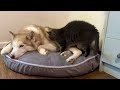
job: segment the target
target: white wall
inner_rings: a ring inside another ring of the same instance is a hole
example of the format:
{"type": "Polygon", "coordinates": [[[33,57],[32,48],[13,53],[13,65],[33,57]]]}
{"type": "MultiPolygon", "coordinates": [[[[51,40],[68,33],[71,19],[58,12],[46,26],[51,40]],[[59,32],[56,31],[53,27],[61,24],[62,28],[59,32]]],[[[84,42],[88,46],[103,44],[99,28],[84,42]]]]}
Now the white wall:
{"type": "Polygon", "coordinates": [[[64,21],[65,23],[65,21],[69,14],[68,12],[44,12],[42,11],[38,12],[34,11],[36,12],[32,11],[34,12],[29,11],[31,12],[27,11],[0,11],[0,32],[1,30],[0,37],[0,42],[12,40],[10,39],[10,35],[8,31],[11,31],[9,30],[17,32],[19,29],[21,27],[28,24],[34,24],[45,25],[49,25],[55,27],[62,24],[64,21]]]}
{"type": "Polygon", "coordinates": [[[105,12],[100,12],[96,11],[98,12],[93,11],[95,12],[91,12],[85,11],[86,12],[80,11],[0,11],[0,47],[3,46],[4,43],[11,40],[11,34],[10,36],[9,31],[17,32],[20,28],[21,27],[25,25],[32,24],[36,24],[44,26],[50,26],[54,28],[58,28],[62,27],[70,21],[73,20],[85,20],[93,24],[98,28],[101,33],[103,29],[103,26],[105,18],[105,12]]]}

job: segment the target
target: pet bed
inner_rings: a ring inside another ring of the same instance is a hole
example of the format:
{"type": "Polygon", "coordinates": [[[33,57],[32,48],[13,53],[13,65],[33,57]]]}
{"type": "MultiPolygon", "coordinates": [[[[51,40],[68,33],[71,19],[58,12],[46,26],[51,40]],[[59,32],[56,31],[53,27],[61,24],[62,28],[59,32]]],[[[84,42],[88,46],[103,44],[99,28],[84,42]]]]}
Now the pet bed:
{"type": "Polygon", "coordinates": [[[99,59],[95,59],[97,58],[96,57],[98,58],[99,56],[99,54],[94,55],[92,50],[91,49],[90,55],[88,57],[80,56],[76,61],[75,60],[73,64],[71,64],[65,61],[65,59],[68,57],[60,56],[60,53],[51,53],[45,56],[41,55],[36,51],[28,52],[24,54],[24,55],[17,59],[12,59],[7,55],[3,55],[3,60],[6,66],[10,69],[14,71],[22,74],[33,75],[45,76],[52,77],[66,77],[79,76],[85,74],[86,74],[93,71],[98,67],[99,63],[99,59]]]}

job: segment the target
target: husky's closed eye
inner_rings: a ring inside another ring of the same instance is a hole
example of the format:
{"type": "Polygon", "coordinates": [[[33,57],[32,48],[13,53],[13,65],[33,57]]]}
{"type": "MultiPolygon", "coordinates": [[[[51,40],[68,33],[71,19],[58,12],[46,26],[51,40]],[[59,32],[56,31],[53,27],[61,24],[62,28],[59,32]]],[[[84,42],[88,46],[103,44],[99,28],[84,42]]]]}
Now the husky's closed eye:
{"type": "Polygon", "coordinates": [[[20,47],[24,47],[24,45],[20,45],[19,47],[22,48],[20,47]]]}

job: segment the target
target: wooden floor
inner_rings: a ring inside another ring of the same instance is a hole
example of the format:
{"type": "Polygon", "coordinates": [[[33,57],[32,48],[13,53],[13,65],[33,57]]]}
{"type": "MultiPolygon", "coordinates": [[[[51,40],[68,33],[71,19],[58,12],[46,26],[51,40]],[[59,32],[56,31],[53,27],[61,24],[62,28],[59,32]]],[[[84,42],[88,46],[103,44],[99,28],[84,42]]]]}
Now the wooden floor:
{"type": "MultiPolygon", "coordinates": [[[[60,79],[58,78],[52,78],[46,77],[32,76],[24,75],[14,72],[6,67],[5,64],[4,64],[2,59],[0,55],[0,79],[60,79]]],[[[61,78],[64,79],[117,79],[103,72],[99,72],[98,70],[95,71],[90,73],[82,76],[69,78],[61,78]]]]}

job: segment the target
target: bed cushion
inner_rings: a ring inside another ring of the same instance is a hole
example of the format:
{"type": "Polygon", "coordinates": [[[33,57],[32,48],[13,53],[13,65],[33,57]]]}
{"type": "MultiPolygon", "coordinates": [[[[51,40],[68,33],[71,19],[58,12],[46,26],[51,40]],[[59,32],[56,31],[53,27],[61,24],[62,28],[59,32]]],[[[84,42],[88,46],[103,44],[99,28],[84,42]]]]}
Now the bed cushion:
{"type": "MultiPolygon", "coordinates": [[[[41,55],[36,51],[28,52],[24,54],[24,55],[17,59],[12,59],[7,55],[3,55],[3,60],[6,66],[10,69],[14,71],[22,74],[33,75],[45,76],[52,77],[67,77],[78,76],[86,74],[93,71],[98,67],[99,63],[99,59],[96,58],[99,58],[99,54],[94,55],[94,53],[91,49],[90,55],[87,57],[81,56],[72,64],[69,63],[64,60],[68,57],[60,56],[60,53],[49,53],[49,54],[45,56],[41,55]]],[[[71,53],[69,56],[72,55],[71,53]]]]}

